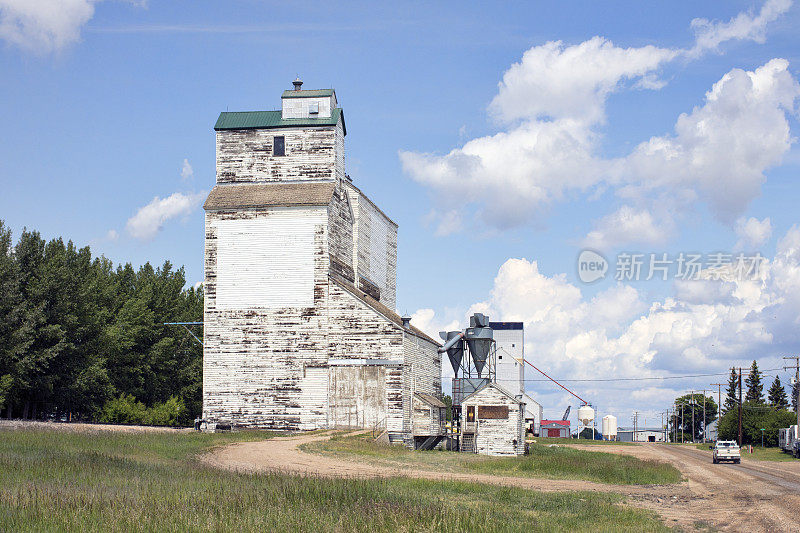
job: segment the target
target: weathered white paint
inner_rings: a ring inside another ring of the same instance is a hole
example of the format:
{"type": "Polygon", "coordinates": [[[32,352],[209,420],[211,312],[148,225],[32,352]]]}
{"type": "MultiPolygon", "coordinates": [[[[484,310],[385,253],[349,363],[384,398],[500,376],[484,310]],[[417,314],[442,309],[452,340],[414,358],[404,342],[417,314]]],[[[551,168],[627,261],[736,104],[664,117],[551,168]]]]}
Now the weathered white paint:
{"type": "MultiPolygon", "coordinates": [[[[310,181],[333,180],[337,177],[336,166],[337,127],[331,126],[265,129],[223,130],[216,132],[216,146],[217,158],[216,171],[218,184],[229,183],[245,183],[279,181],[310,181]],[[285,156],[273,156],[273,140],[275,136],[285,136],[285,156]]],[[[343,161],[343,154],[339,159],[343,161]]]]}
{"type": "Polygon", "coordinates": [[[380,301],[392,309],[396,304],[397,233],[397,225],[390,219],[361,191],[349,183],[348,191],[355,216],[354,238],[353,245],[353,266],[357,278],[362,277],[380,288],[380,301]]]}
{"type": "Polygon", "coordinates": [[[495,384],[490,384],[471,395],[462,402],[462,412],[466,414],[468,407],[473,406],[476,410],[476,418],[474,438],[474,443],[477,453],[496,456],[503,455],[524,455],[525,441],[524,412],[524,404],[520,399],[515,397],[495,384]],[[481,418],[481,406],[506,406],[508,410],[508,417],[504,419],[481,418]]]}
{"type": "Polygon", "coordinates": [[[282,119],[293,119],[315,117],[331,117],[331,110],[336,106],[333,97],[312,97],[296,98],[284,97],[282,100],[282,119]],[[313,114],[308,111],[315,103],[318,107],[318,113],[313,114]]]}
{"type": "Polygon", "coordinates": [[[313,272],[313,250],[315,227],[323,223],[327,213],[324,208],[277,207],[264,211],[263,216],[251,219],[217,220],[212,223],[218,236],[217,255],[217,284],[216,304],[219,309],[236,309],[302,307],[313,306],[314,277],[313,272]]]}
{"type": "Polygon", "coordinates": [[[344,177],[344,132],[341,122],[338,126],[244,130],[225,130],[217,132],[217,182],[231,188],[254,182],[334,182],[335,189],[328,205],[292,207],[268,206],[207,211],[205,238],[205,305],[203,399],[203,416],[211,421],[226,421],[236,425],[288,430],[385,425],[393,440],[410,438],[413,391],[441,395],[441,362],[436,342],[413,328],[404,328],[394,310],[397,242],[397,226],[344,177]],[[357,269],[380,280],[380,301],[372,300],[360,291],[357,269]],[[272,157],[272,140],[275,135],[286,136],[286,156],[272,157]]]}

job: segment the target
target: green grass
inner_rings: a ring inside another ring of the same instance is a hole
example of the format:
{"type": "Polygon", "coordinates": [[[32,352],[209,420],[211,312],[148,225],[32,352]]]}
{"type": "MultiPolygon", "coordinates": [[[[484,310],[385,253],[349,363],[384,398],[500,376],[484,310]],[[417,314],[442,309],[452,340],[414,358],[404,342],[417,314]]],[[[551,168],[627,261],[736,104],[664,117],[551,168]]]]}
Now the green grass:
{"type": "Polygon", "coordinates": [[[322,479],[281,474],[248,474],[216,470],[198,463],[195,456],[208,448],[236,441],[266,438],[266,434],[248,433],[206,435],[189,432],[138,434],[102,432],[96,434],[25,430],[0,432],[0,531],[464,531],[667,531],[651,512],[620,505],[621,496],[595,493],[544,493],[494,486],[397,478],[380,480],[322,479]]]}
{"type": "Polygon", "coordinates": [[[387,446],[373,442],[368,435],[346,437],[341,436],[325,441],[317,441],[304,446],[307,451],[369,461],[373,463],[430,470],[456,472],[475,472],[488,474],[546,478],[586,480],[614,484],[665,484],[681,482],[682,477],[678,469],[667,463],[639,459],[632,456],[581,450],[568,447],[551,447],[530,443],[530,454],[522,457],[505,457],[499,458],[437,450],[425,452],[411,450],[399,445],[387,446]]]}
{"type": "Polygon", "coordinates": [[[620,446],[638,446],[639,443],[612,441],[607,441],[583,439],[569,439],[549,437],[529,437],[527,442],[533,442],[546,445],[552,444],[563,445],[572,445],[576,444],[585,445],[592,445],[605,446],[609,445],[620,446]]]}
{"type": "MultiPolygon", "coordinates": [[[[759,445],[754,445],[752,454],[747,451],[744,446],[741,450],[741,456],[743,460],[757,460],[779,462],[785,462],[798,461],[798,459],[794,459],[790,453],[784,452],[779,447],[766,447],[762,449],[759,445]]],[[[695,445],[698,449],[706,451],[710,454],[713,452],[708,448],[713,444],[708,443],[706,444],[701,444],[695,445]]]]}

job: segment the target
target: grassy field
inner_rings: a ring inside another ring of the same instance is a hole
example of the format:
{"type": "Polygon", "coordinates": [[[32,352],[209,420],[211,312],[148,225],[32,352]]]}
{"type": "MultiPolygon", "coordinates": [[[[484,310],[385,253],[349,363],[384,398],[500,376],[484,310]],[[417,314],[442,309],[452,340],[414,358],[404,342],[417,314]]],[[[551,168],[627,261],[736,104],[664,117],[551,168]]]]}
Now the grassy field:
{"type": "MultiPolygon", "coordinates": [[[[800,459],[794,459],[790,453],[783,452],[779,447],[766,447],[762,449],[760,446],[754,445],[752,454],[747,451],[744,447],[741,450],[741,456],[744,461],[751,459],[767,461],[781,462],[800,461],[800,459]]],[[[697,449],[708,451],[711,455],[711,451],[709,448],[712,444],[700,444],[696,445],[697,449]]]]}
{"type": "Polygon", "coordinates": [[[530,454],[522,457],[497,458],[437,450],[427,452],[413,451],[401,446],[387,446],[372,442],[368,435],[335,438],[325,441],[319,441],[304,445],[307,451],[366,460],[379,464],[391,464],[439,471],[468,472],[561,479],[576,479],[615,484],[664,484],[681,482],[682,476],[676,468],[666,463],[639,459],[632,456],[580,450],[567,447],[551,447],[530,443],[530,454]]]}
{"type": "Polygon", "coordinates": [[[635,446],[639,445],[638,443],[614,441],[607,441],[584,439],[570,439],[547,437],[529,437],[528,442],[547,445],[551,444],[564,445],[576,444],[585,445],[595,445],[602,446],[606,445],[623,446],[635,446]]]}
{"type": "Polygon", "coordinates": [[[266,438],[264,434],[246,433],[209,435],[185,432],[142,434],[102,432],[96,434],[24,430],[0,432],[0,531],[264,531],[553,531],[668,531],[651,513],[620,505],[618,495],[589,493],[540,493],[518,489],[451,482],[438,482],[400,478],[383,480],[321,479],[278,474],[247,474],[216,470],[197,463],[196,455],[212,447],[236,441],[266,438]]]}

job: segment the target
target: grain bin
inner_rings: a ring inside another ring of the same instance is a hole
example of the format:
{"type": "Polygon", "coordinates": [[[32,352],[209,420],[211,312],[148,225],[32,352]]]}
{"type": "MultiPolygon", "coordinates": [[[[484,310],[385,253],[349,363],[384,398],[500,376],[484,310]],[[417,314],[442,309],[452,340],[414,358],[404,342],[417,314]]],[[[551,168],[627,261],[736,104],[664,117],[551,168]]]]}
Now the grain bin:
{"type": "Polygon", "coordinates": [[[582,406],[578,409],[578,419],[584,426],[588,426],[592,422],[594,418],[594,409],[587,404],[582,406]]]}
{"type": "Polygon", "coordinates": [[[602,420],[602,435],[605,440],[617,440],[617,418],[612,415],[605,415],[602,420]]]}

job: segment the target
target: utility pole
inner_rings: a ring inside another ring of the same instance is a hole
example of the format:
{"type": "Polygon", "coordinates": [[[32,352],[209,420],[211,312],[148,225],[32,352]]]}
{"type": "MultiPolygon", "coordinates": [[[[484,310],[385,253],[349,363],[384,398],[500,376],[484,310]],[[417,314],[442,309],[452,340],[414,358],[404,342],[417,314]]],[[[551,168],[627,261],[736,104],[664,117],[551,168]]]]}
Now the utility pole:
{"type": "Polygon", "coordinates": [[[738,444],[741,448],[743,439],[742,438],[742,370],[740,366],[738,376],[738,391],[739,395],[738,402],[738,444]]]}
{"type": "MultiPolygon", "coordinates": [[[[712,386],[718,386],[718,404],[717,427],[717,440],[719,437],[719,427],[722,415],[721,389],[722,383],[717,383],[715,384],[709,384],[712,386]]],[[[712,393],[713,395],[713,390],[712,393]]]]}
{"type": "Polygon", "coordinates": [[[797,424],[800,428],[800,356],[788,356],[782,358],[785,360],[795,360],[795,367],[784,367],[784,370],[788,370],[794,368],[796,374],[795,378],[795,382],[798,383],[797,390],[798,391],[797,398],[797,424]]]}
{"type": "Polygon", "coordinates": [[[705,392],[708,392],[708,390],[704,389],[701,391],[703,394],[703,416],[702,420],[703,434],[703,438],[702,442],[705,443],[706,441],[706,419],[707,421],[706,414],[706,397],[705,392]]]}
{"type": "Polygon", "coordinates": [[[639,412],[638,411],[634,411],[634,413],[632,417],[633,425],[633,436],[632,441],[635,442],[638,440],[637,437],[637,429],[639,412]]]}
{"type": "Polygon", "coordinates": [[[724,384],[718,383],[714,384],[709,384],[712,386],[718,386],[718,418],[721,418],[722,411],[721,394],[721,387],[724,384]]]}
{"type": "Polygon", "coordinates": [[[694,390],[692,390],[691,393],[691,402],[690,400],[692,411],[692,424],[691,428],[692,434],[691,439],[692,443],[695,443],[695,421],[694,417],[695,413],[694,394],[694,390]]]}

